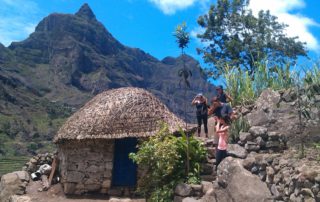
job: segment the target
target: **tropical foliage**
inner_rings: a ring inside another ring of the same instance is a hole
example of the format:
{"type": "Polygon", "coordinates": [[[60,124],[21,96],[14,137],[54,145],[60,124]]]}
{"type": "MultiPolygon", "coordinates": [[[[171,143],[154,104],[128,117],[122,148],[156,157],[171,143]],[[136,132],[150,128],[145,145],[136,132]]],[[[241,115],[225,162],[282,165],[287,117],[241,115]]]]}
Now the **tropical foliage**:
{"type": "Polygon", "coordinates": [[[143,141],[139,146],[139,151],[136,153],[131,153],[130,158],[139,165],[139,167],[144,169],[144,176],[138,181],[138,191],[149,199],[149,201],[162,202],[172,201],[174,187],[181,182],[190,182],[195,183],[200,182],[200,163],[205,161],[206,151],[202,143],[192,137],[189,138],[189,144],[190,154],[189,158],[190,162],[190,172],[186,173],[187,140],[186,136],[181,130],[181,136],[177,137],[169,133],[168,126],[164,124],[157,135],[150,137],[147,141],[143,141]]]}
{"type": "Polygon", "coordinates": [[[255,74],[251,77],[249,71],[243,70],[239,68],[233,68],[227,65],[224,69],[224,73],[223,76],[226,82],[227,90],[232,96],[234,98],[233,105],[245,105],[252,104],[256,98],[260,95],[263,90],[267,88],[270,88],[275,90],[286,89],[293,87],[295,78],[295,72],[291,70],[289,65],[283,66],[285,67],[271,65],[268,61],[261,61],[260,63],[256,63],[255,74]]]}
{"type": "Polygon", "coordinates": [[[212,68],[213,76],[216,78],[223,74],[225,65],[230,65],[230,67],[240,67],[246,69],[251,77],[255,72],[257,67],[255,63],[266,59],[272,62],[273,65],[283,65],[289,63],[293,63],[297,58],[297,56],[306,56],[307,52],[304,43],[298,41],[298,37],[288,37],[284,31],[287,26],[278,22],[277,17],[273,16],[267,11],[259,11],[257,18],[253,15],[252,11],[248,8],[249,0],[217,0],[217,2],[210,7],[208,14],[199,17],[198,23],[205,31],[197,36],[205,43],[203,48],[198,49],[198,52],[203,55],[203,58],[206,63],[212,64],[212,68]]]}

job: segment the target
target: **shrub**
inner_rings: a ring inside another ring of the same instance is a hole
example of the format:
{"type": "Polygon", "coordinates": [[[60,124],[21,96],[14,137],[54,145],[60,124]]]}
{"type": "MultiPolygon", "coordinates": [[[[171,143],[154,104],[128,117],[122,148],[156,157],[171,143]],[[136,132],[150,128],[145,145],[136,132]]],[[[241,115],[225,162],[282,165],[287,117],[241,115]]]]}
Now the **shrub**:
{"type": "Polygon", "coordinates": [[[139,165],[139,167],[145,170],[145,175],[139,179],[137,191],[144,195],[150,201],[164,202],[168,201],[172,201],[173,195],[173,190],[176,185],[181,182],[188,182],[188,180],[195,182],[199,182],[200,163],[205,160],[206,151],[202,143],[192,137],[189,138],[190,162],[190,173],[186,173],[187,140],[186,136],[182,131],[181,137],[177,137],[169,133],[168,126],[164,124],[158,134],[139,144],[139,151],[136,153],[132,153],[128,156],[139,165]]]}

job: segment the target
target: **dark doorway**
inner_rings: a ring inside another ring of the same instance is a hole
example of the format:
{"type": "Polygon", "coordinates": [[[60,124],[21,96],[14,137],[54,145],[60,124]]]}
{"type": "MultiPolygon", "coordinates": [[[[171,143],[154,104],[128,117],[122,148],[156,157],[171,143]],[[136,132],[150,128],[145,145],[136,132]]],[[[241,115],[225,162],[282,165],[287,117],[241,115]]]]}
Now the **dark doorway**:
{"type": "Polygon", "coordinates": [[[136,147],[137,143],[137,139],[135,138],[126,138],[122,139],[115,139],[114,160],[113,170],[112,181],[112,185],[115,186],[134,186],[136,185],[137,177],[137,165],[128,157],[129,153],[138,151],[136,147]]]}

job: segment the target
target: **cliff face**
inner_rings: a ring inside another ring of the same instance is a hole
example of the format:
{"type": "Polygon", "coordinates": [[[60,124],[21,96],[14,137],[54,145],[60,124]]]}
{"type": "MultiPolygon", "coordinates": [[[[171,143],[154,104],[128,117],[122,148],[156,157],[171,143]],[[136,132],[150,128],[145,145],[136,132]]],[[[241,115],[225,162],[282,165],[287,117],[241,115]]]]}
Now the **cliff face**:
{"type": "MultiPolygon", "coordinates": [[[[211,95],[213,91],[213,86],[209,84],[197,61],[188,56],[175,58],[169,56],[161,61],[137,48],[130,48],[117,41],[97,19],[88,5],[84,4],[76,14],[52,14],[43,19],[37,26],[34,32],[26,40],[12,43],[7,49],[0,43],[0,137],[15,145],[15,150],[24,153],[28,150],[33,150],[16,141],[18,137],[22,140],[32,141],[36,144],[35,148],[42,148],[42,140],[50,140],[57,129],[70,114],[84,104],[88,99],[101,92],[108,89],[129,86],[144,88],[152,92],[176,114],[182,117],[184,101],[183,90],[179,85],[178,70],[182,68],[182,59],[186,62],[186,66],[192,71],[193,75],[190,79],[192,86],[187,95],[188,105],[194,95],[200,92],[211,95]]],[[[194,123],[195,119],[192,112],[188,116],[189,121],[194,123]]],[[[193,111],[189,105],[188,112],[193,111]]]]}

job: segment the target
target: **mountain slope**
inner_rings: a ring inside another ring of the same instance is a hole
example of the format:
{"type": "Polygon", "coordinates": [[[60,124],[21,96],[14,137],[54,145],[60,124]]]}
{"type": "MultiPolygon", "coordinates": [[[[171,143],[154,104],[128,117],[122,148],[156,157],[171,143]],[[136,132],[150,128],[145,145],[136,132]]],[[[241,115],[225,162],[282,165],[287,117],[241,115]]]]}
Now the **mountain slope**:
{"type": "Polygon", "coordinates": [[[186,62],[186,66],[192,71],[193,75],[190,80],[193,85],[187,94],[189,116],[188,121],[195,122],[189,102],[196,93],[203,92],[209,96],[208,92],[213,92],[213,87],[207,81],[197,61],[188,56],[175,58],[169,56],[161,61],[139,49],[127,47],[115,39],[97,19],[88,5],[84,4],[75,15],[54,13],[46,17],[39,23],[34,32],[26,40],[12,43],[7,49],[0,43],[0,142],[6,142],[6,147],[0,147],[0,154],[29,153],[42,148],[49,143],[56,130],[70,114],[95,95],[107,89],[129,86],[141,87],[147,89],[153,93],[168,106],[171,111],[181,116],[183,112],[183,105],[185,100],[183,96],[183,90],[179,85],[178,71],[182,68],[182,59],[186,62]]]}

